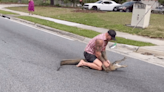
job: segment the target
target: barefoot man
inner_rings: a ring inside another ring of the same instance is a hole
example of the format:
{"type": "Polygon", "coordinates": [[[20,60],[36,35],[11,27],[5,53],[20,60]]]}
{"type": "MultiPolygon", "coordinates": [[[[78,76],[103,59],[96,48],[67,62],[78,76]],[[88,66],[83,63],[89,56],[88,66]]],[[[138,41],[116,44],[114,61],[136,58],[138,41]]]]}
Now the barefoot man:
{"type": "Polygon", "coordinates": [[[82,60],[78,63],[77,67],[83,66],[87,66],[93,69],[100,70],[102,70],[102,65],[103,63],[105,67],[108,67],[110,65],[110,61],[108,59],[107,61],[106,52],[106,47],[108,43],[108,41],[113,40],[115,40],[116,32],[114,30],[110,30],[106,33],[100,34],[95,37],[92,39],[91,40],[87,45],[84,52],[84,55],[85,59],[89,62],[84,62],[86,61],[82,60]]]}

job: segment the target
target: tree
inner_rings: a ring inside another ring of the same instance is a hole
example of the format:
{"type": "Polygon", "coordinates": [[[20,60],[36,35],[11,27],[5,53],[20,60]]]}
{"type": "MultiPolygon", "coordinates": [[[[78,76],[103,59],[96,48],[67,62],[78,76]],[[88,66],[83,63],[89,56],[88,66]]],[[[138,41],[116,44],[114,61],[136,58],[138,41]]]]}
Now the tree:
{"type": "Polygon", "coordinates": [[[21,3],[22,0],[18,0],[18,3],[21,3]]]}
{"type": "Polygon", "coordinates": [[[112,0],[116,2],[116,3],[120,3],[121,4],[127,1],[128,0],[112,0]]]}
{"type": "Polygon", "coordinates": [[[53,5],[54,5],[54,0],[50,0],[50,4],[53,5]]]}
{"type": "Polygon", "coordinates": [[[164,5],[164,0],[158,0],[158,2],[162,5],[164,5]]]}

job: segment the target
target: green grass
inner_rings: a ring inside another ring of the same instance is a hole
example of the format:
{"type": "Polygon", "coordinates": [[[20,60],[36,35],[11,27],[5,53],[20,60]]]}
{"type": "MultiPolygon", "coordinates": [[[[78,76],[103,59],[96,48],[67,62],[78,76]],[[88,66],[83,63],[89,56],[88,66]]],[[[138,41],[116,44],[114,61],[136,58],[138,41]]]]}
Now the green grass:
{"type": "Polygon", "coordinates": [[[0,13],[3,14],[10,14],[19,15],[15,13],[14,13],[1,10],[0,9],[0,13]]]}
{"type": "Polygon", "coordinates": [[[83,29],[75,27],[73,27],[65,25],[60,24],[46,20],[41,19],[32,17],[24,16],[19,16],[18,18],[24,19],[32,22],[40,24],[54,28],[66,31],[72,33],[83,36],[90,38],[95,37],[93,36],[100,34],[98,32],[94,32],[90,30],[83,29]]]}
{"type": "MultiPolygon", "coordinates": [[[[18,16],[18,18],[24,19],[32,22],[40,24],[54,28],[65,31],[76,34],[82,36],[90,38],[92,38],[97,35],[100,34],[100,33],[90,30],[83,29],[75,27],[73,27],[69,26],[56,23],[46,20],[36,18],[32,17],[24,16],[18,16]]],[[[115,42],[119,43],[131,45],[138,46],[153,46],[154,44],[143,42],[131,40],[119,37],[116,37],[117,41],[115,42]]]]}
{"type": "Polygon", "coordinates": [[[136,41],[132,40],[119,37],[116,37],[117,41],[116,42],[118,43],[131,45],[138,46],[156,46],[154,44],[150,43],[142,42],[140,41],[136,41]]]}
{"type": "MultiPolygon", "coordinates": [[[[112,12],[106,12],[102,13],[98,12],[94,13],[90,13],[74,12],[73,11],[77,9],[65,8],[47,7],[49,6],[45,7],[37,6],[36,8],[35,6],[35,10],[34,14],[35,14],[48,17],[64,20],[70,21],[74,22],[88,25],[98,27],[110,29],[114,29],[114,30],[128,33],[133,34],[155,38],[159,38],[164,39],[164,25],[163,27],[164,21],[164,16],[159,14],[151,14],[150,23],[149,27],[145,29],[140,29],[136,28],[132,31],[133,28],[125,26],[125,24],[131,24],[132,13],[112,12]]],[[[28,12],[27,9],[27,7],[12,7],[8,9],[11,9],[16,10],[24,12],[28,12]]]]}

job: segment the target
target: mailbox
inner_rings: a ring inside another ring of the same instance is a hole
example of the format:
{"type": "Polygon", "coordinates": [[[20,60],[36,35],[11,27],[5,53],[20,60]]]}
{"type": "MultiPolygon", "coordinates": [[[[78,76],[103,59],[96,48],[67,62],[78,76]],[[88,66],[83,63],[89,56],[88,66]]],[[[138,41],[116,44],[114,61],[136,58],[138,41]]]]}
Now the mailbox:
{"type": "Polygon", "coordinates": [[[139,27],[144,28],[148,27],[149,25],[151,11],[151,7],[152,6],[141,3],[134,3],[133,8],[132,18],[131,22],[131,26],[139,27]]]}

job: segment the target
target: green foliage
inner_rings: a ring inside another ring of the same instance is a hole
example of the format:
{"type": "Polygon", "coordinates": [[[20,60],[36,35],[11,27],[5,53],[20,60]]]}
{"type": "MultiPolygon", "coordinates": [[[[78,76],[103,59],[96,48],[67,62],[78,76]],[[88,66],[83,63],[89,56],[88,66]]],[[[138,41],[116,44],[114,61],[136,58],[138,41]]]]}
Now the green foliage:
{"type": "MultiPolygon", "coordinates": [[[[103,12],[97,13],[99,12],[91,13],[73,12],[72,13],[72,9],[68,8],[55,8],[54,10],[54,7],[35,7],[37,11],[33,12],[38,15],[45,16],[57,19],[65,20],[82,24],[98,27],[110,29],[114,29],[115,30],[132,34],[135,34],[150,37],[155,38],[159,38],[164,39],[164,25],[163,27],[164,22],[164,18],[163,14],[151,14],[150,23],[149,27],[144,29],[140,29],[136,28],[132,31],[133,28],[125,26],[126,24],[130,24],[131,23],[132,13],[114,12],[103,12]]],[[[8,9],[12,9],[25,12],[26,10],[28,13],[27,8],[28,7],[13,7],[15,8],[10,8],[8,9]]],[[[85,12],[84,10],[83,12],[85,12]]]]}
{"type": "Polygon", "coordinates": [[[93,3],[98,1],[100,0],[83,0],[84,3],[93,3]]]}
{"type": "Polygon", "coordinates": [[[57,4],[54,6],[61,7],[60,4],[57,4]]]}
{"type": "MultiPolygon", "coordinates": [[[[90,38],[92,38],[99,34],[101,33],[90,30],[83,29],[75,27],[68,26],[66,25],[60,24],[50,21],[36,18],[32,17],[24,16],[19,16],[19,18],[34,22],[35,23],[37,23],[51,27],[61,30],[65,31],[79,35],[90,38]]],[[[132,40],[119,37],[115,38],[117,39],[117,43],[127,44],[131,45],[140,46],[153,46],[153,44],[144,42],[136,41],[132,40]]]]}
{"type": "Polygon", "coordinates": [[[159,3],[163,5],[164,5],[164,0],[158,0],[159,3]]]}
{"type": "Polygon", "coordinates": [[[28,2],[28,0],[0,0],[2,3],[18,3],[20,1],[24,2],[28,2]]]}
{"type": "Polygon", "coordinates": [[[91,30],[81,29],[82,28],[73,27],[61,24],[60,24],[50,21],[37,18],[26,16],[19,16],[19,18],[34,22],[35,23],[37,23],[47,26],[61,30],[65,31],[79,35],[84,36],[89,38],[93,38],[95,36],[99,34],[100,33],[91,30]]]}
{"type": "Polygon", "coordinates": [[[112,0],[116,2],[116,3],[120,3],[121,4],[127,1],[128,0],[112,0]]]}
{"type": "Polygon", "coordinates": [[[1,10],[0,9],[0,13],[3,14],[8,14],[17,15],[19,14],[14,13],[1,10]]]}
{"type": "Polygon", "coordinates": [[[69,3],[71,1],[65,0],[64,1],[64,3],[69,3]]]}
{"type": "MultiPolygon", "coordinates": [[[[26,3],[27,5],[28,1],[29,0],[1,0],[1,3],[19,3],[17,2],[21,1],[21,3],[26,3]]],[[[35,5],[41,5],[43,2],[43,0],[34,0],[35,5]]]]}

